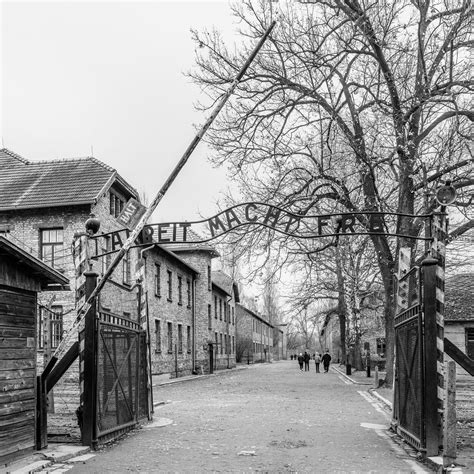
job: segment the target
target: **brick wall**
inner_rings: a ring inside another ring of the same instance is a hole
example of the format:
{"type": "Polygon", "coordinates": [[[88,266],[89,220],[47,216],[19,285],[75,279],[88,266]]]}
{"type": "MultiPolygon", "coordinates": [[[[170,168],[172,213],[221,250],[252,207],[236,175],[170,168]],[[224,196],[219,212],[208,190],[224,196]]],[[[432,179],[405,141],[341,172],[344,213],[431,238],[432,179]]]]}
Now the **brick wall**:
{"type": "Polygon", "coordinates": [[[214,332],[208,328],[208,306],[212,304],[212,287],[208,284],[209,280],[209,273],[212,263],[213,253],[206,250],[176,250],[176,253],[184,260],[199,272],[195,285],[195,302],[196,324],[195,330],[196,352],[196,367],[198,371],[202,367],[203,372],[209,372],[209,359],[208,342],[214,340],[214,332]]]}
{"type": "Polygon", "coordinates": [[[271,361],[273,357],[273,327],[268,323],[240,304],[236,304],[237,324],[237,340],[240,341],[251,339],[252,343],[252,352],[254,361],[271,361]]]}
{"type": "Polygon", "coordinates": [[[192,344],[193,312],[192,289],[196,276],[192,270],[156,247],[144,253],[145,267],[145,290],[147,294],[150,329],[152,364],[152,374],[170,373],[174,377],[178,371],[178,376],[192,374],[192,344]],[[181,325],[182,345],[182,351],[178,350],[178,325],[181,325]],[[171,272],[172,295],[170,300],[168,292],[168,271],[171,272]],[[178,283],[181,277],[182,287],[182,302],[179,304],[178,283]],[[171,324],[172,340],[168,339],[168,324],[171,324]],[[188,281],[190,286],[191,300],[188,305],[188,281]],[[157,287],[157,280],[158,270],[157,265],[159,265],[159,287],[157,287]]]}
{"type": "Polygon", "coordinates": [[[232,320],[232,308],[235,308],[234,303],[234,299],[229,295],[213,284],[211,293],[212,301],[211,308],[212,312],[210,322],[211,322],[209,331],[215,343],[217,334],[217,346],[214,347],[215,355],[214,361],[216,369],[225,368],[230,368],[235,367],[235,325],[232,320]]]}

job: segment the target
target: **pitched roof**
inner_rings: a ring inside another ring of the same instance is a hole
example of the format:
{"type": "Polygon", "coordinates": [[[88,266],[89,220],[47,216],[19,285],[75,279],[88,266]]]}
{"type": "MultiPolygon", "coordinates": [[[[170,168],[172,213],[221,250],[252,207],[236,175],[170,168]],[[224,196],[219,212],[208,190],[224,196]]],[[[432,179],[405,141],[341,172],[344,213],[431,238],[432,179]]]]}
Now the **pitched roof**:
{"type": "Polygon", "coordinates": [[[474,321],[474,273],[463,273],[447,278],[445,284],[445,320],[450,321],[474,321]]]}
{"type": "Polygon", "coordinates": [[[236,302],[240,301],[237,283],[233,281],[231,277],[220,270],[212,271],[211,275],[212,277],[212,283],[215,283],[217,286],[226,291],[226,293],[232,296],[236,295],[235,296],[236,302]]]}
{"type": "Polygon", "coordinates": [[[119,176],[115,169],[111,168],[95,158],[91,157],[62,160],[42,161],[29,161],[6,149],[0,149],[0,210],[6,210],[38,208],[76,204],[92,204],[112,181],[117,180],[123,188],[136,198],[138,193],[119,176]]]}
{"type": "Polygon", "coordinates": [[[242,304],[237,302],[236,305],[249,314],[255,318],[258,319],[263,322],[267,325],[271,327],[275,327],[262,315],[260,315],[253,311],[248,308],[242,304]]]}
{"type": "MultiPolygon", "coordinates": [[[[197,241],[198,242],[204,238],[192,229],[188,228],[186,232],[187,232],[187,241],[183,243],[178,243],[160,244],[164,247],[173,252],[203,251],[210,253],[212,258],[220,256],[218,252],[215,247],[206,242],[202,243],[192,243],[197,241]]],[[[178,240],[182,238],[183,230],[182,228],[177,228],[177,238],[178,240]]]]}

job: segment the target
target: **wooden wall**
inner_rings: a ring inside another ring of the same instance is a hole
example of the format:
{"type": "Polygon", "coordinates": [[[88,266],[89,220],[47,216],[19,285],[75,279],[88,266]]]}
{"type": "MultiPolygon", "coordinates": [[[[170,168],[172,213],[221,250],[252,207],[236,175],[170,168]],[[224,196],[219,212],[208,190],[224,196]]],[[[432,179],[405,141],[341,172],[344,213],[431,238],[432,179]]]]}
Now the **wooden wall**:
{"type": "Polygon", "coordinates": [[[36,293],[0,285],[0,463],[7,461],[22,451],[34,448],[35,442],[35,391],[36,369],[35,346],[36,293]]]}

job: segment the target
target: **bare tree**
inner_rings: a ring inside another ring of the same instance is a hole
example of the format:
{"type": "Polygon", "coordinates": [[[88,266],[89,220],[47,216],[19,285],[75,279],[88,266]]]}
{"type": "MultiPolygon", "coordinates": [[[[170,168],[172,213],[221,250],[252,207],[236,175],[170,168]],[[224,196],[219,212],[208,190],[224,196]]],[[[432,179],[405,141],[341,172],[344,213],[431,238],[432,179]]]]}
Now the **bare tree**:
{"type": "MultiPolygon", "coordinates": [[[[385,235],[371,235],[384,288],[387,349],[387,382],[391,382],[394,336],[394,309],[393,276],[396,269],[396,255],[400,246],[416,247],[414,238],[422,232],[423,220],[410,218],[409,214],[427,214],[435,209],[434,189],[448,177],[458,192],[458,207],[471,206],[474,181],[472,170],[473,159],[468,146],[471,122],[474,118],[470,96],[473,87],[467,50],[472,44],[470,0],[371,1],[367,0],[315,0],[309,4],[288,3],[280,13],[277,27],[237,90],[235,98],[215,122],[207,139],[214,151],[214,163],[227,163],[240,185],[243,197],[277,204],[302,216],[317,211],[360,211],[395,212],[406,215],[393,220],[382,214],[358,216],[361,226],[395,231],[401,236],[395,243],[385,235]]],[[[193,32],[197,45],[197,69],[190,75],[215,101],[223,94],[247,54],[251,42],[262,35],[271,18],[270,2],[245,0],[235,4],[233,11],[241,23],[244,46],[235,51],[228,48],[218,32],[193,32]]],[[[243,234],[238,237],[245,248],[281,262],[281,269],[292,254],[292,242],[287,238],[277,241],[273,232],[265,228],[250,239],[243,234]]],[[[474,219],[467,218],[451,232],[453,238],[474,227],[474,219]]]]}

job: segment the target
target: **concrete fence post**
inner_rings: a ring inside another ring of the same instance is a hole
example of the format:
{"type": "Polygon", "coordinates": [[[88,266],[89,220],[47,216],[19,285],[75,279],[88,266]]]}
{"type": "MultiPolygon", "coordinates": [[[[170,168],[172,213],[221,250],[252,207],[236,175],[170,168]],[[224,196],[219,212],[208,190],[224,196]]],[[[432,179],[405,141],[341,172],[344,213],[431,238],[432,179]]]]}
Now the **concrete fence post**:
{"type": "Polygon", "coordinates": [[[457,421],[456,414],[456,364],[453,360],[446,363],[446,387],[445,406],[444,441],[444,450],[443,463],[445,467],[452,464],[456,457],[456,437],[457,439],[456,426],[457,421]]]}

